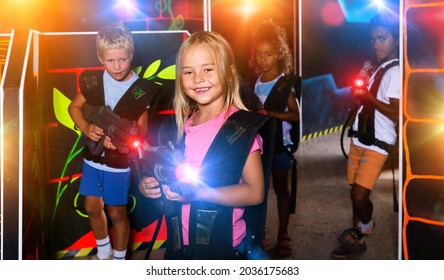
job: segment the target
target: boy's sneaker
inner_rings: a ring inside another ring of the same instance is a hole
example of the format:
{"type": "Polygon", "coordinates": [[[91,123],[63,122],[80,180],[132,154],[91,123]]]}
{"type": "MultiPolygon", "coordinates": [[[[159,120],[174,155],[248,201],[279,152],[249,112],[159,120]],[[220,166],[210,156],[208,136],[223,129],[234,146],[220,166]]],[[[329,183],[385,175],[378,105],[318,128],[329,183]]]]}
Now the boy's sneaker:
{"type": "Polygon", "coordinates": [[[339,243],[342,245],[346,244],[350,245],[353,244],[356,239],[361,239],[366,236],[371,234],[375,227],[375,223],[373,219],[373,225],[372,227],[369,231],[365,232],[359,227],[357,228],[352,228],[344,230],[338,238],[339,243]]]}
{"type": "Polygon", "coordinates": [[[338,237],[338,240],[341,245],[350,245],[354,244],[357,239],[362,239],[365,235],[361,233],[361,229],[359,228],[353,228],[355,227],[344,230],[338,237]]]}
{"type": "Polygon", "coordinates": [[[357,255],[366,251],[367,248],[365,239],[364,237],[360,239],[355,239],[354,242],[347,244],[343,244],[337,248],[331,253],[331,257],[335,259],[344,259],[348,257],[357,255]]]}

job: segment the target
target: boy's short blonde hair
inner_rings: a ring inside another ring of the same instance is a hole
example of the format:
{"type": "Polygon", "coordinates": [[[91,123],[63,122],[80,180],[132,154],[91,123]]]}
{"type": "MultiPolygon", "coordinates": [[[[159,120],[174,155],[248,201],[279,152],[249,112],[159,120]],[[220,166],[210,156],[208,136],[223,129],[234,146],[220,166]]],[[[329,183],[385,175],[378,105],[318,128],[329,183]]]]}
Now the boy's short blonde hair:
{"type": "Polygon", "coordinates": [[[118,49],[122,48],[126,50],[129,54],[131,59],[133,58],[135,50],[134,45],[134,41],[130,30],[123,24],[119,22],[115,22],[107,25],[103,27],[99,30],[98,35],[96,39],[96,47],[98,56],[101,57],[104,51],[110,49],[118,49]]]}

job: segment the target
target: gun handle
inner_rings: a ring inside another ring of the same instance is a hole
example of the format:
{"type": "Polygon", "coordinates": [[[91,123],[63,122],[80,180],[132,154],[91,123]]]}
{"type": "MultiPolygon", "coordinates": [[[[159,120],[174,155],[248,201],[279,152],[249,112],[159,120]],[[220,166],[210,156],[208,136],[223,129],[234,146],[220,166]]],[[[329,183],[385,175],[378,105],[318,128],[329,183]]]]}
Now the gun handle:
{"type": "Polygon", "coordinates": [[[175,213],[174,206],[174,202],[171,201],[167,199],[164,192],[163,191],[162,186],[159,186],[161,191],[161,197],[157,199],[157,205],[165,215],[167,217],[172,217],[175,213]]]}
{"type": "Polygon", "coordinates": [[[87,146],[92,154],[92,155],[97,156],[101,154],[103,150],[104,146],[104,143],[105,135],[103,135],[98,142],[96,142],[88,138],[87,141],[87,146]]]}

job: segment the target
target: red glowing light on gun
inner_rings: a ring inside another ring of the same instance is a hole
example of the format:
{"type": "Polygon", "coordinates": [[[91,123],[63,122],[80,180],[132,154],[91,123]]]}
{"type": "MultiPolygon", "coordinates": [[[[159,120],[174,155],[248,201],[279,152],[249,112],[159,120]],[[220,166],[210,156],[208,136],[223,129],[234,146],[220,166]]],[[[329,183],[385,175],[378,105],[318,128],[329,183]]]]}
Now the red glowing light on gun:
{"type": "Polygon", "coordinates": [[[132,138],[134,139],[130,139],[129,142],[129,147],[130,147],[135,150],[139,148],[139,146],[140,148],[142,144],[141,141],[137,138],[132,138]]]}
{"type": "Polygon", "coordinates": [[[356,79],[354,83],[355,87],[359,88],[363,88],[365,85],[365,83],[363,79],[356,79]]]}

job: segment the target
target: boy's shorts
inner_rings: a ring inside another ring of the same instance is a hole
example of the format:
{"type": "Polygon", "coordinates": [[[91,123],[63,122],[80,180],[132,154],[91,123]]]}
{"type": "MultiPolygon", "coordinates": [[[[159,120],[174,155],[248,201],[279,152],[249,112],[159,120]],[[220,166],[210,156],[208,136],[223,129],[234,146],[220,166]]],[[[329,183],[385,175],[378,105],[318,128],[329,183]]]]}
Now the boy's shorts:
{"type": "Polygon", "coordinates": [[[282,169],[286,170],[291,169],[292,158],[285,152],[279,152],[273,155],[272,164],[272,169],[282,169]]]}
{"type": "Polygon", "coordinates": [[[79,189],[80,195],[102,197],[105,204],[113,206],[117,206],[126,205],[128,202],[128,196],[131,179],[131,171],[118,173],[99,170],[86,163],[83,164],[82,176],[79,189]]]}
{"type": "Polygon", "coordinates": [[[372,190],[376,183],[388,157],[388,155],[381,154],[375,151],[359,147],[351,143],[350,148],[347,164],[347,170],[348,182],[350,185],[357,184],[370,190],[372,190]]]}

